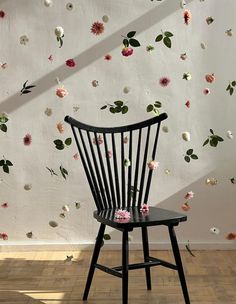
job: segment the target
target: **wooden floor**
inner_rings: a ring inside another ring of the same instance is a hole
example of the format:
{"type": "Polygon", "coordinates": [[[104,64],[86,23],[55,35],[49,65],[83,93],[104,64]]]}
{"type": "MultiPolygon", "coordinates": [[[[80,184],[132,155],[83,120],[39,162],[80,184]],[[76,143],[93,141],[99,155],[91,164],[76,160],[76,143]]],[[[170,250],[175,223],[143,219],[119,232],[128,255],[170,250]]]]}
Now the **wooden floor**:
{"type": "MultiPolygon", "coordinates": [[[[30,304],[34,303],[57,304],[70,304],[83,303],[81,299],[87,273],[91,252],[84,251],[82,252],[68,252],[0,253],[0,303],[9,304],[30,304]],[[66,255],[74,255],[73,261],[65,261],[66,255]]],[[[195,251],[195,259],[185,250],[182,255],[191,301],[191,303],[212,304],[236,303],[236,251],[195,251]]],[[[152,291],[146,291],[144,269],[130,271],[129,286],[129,304],[177,304],[184,303],[177,274],[174,270],[156,266],[151,270],[153,287],[152,291]]],[[[121,304],[121,280],[97,270],[94,279],[87,304],[121,304]]],[[[120,265],[120,253],[116,251],[102,251],[100,262],[110,266],[120,265]]],[[[153,256],[173,262],[172,254],[168,251],[151,252],[153,256]]],[[[135,262],[142,261],[142,252],[133,250],[130,254],[130,261],[135,262]]]]}

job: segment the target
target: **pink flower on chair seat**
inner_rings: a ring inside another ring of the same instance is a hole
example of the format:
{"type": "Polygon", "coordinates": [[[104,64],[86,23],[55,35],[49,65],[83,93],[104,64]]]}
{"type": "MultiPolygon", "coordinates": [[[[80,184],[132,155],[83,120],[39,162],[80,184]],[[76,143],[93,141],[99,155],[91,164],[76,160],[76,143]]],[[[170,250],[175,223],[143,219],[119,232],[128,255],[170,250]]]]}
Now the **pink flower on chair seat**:
{"type": "Polygon", "coordinates": [[[145,213],[148,212],[149,212],[149,205],[147,204],[142,204],[141,209],[140,207],[140,211],[145,213]]]}
{"type": "Polygon", "coordinates": [[[115,218],[118,219],[129,219],[130,217],[130,212],[129,212],[126,210],[124,210],[120,209],[116,211],[115,214],[115,218]]]}
{"type": "Polygon", "coordinates": [[[68,91],[65,89],[61,87],[62,88],[57,88],[56,93],[56,94],[58,97],[62,98],[68,95],[68,91]]]}
{"type": "Polygon", "coordinates": [[[185,195],[185,199],[188,200],[192,199],[194,197],[194,193],[191,191],[187,192],[187,194],[185,195]]]}

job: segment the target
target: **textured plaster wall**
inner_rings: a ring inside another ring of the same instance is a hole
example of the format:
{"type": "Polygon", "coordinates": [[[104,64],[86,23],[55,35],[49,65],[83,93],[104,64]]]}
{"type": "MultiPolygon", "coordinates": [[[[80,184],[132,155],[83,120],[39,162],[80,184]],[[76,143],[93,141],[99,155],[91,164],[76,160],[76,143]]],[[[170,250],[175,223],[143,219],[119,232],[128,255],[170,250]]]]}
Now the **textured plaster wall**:
{"type": "MultiPolygon", "coordinates": [[[[189,203],[188,222],[181,225],[178,234],[180,242],[194,244],[218,244],[219,249],[224,245],[234,247],[235,243],[226,239],[227,234],[236,230],[235,213],[235,197],[236,185],[229,180],[236,176],[235,153],[235,139],[227,138],[227,130],[236,135],[235,118],[235,93],[230,94],[226,89],[229,83],[236,79],[235,70],[235,36],[226,35],[227,30],[236,28],[235,13],[236,1],[192,0],[182,9],[178,0],[151,1],[147,0],[81,0],[71,1],[73,8],[69,11],[66,6],[68,2],[63,0],[53,0],[53,5],[48,7],[40,0],[0,1],[0,10],[4,12],[0,20],[0,81],[1,85],[0,112],[7,115],[7,132],[0,131],[0,160],[5,158],[13,163],[8,174],[0,166],[0,204],[7,203],[8,208],[0,207],[0,244],[84,244],[94,242],[98,225],[92,217],[94,207],[80,161],[73,158],[77,150],[74,142],[63,150],[56,149],[53,141],[59,139],[64,140],[72,135],[70,129],[63,121],[64,115],[70,115],[86,123],[102,126],[114,126],[136,122],[152,117],[154,113],[147,113],[146,107],[157,100],[162,102],[161,112],[167,112],[169,117],[164,123],[169,129],[168,133],[161,131],[158,160],[161,164],[154,175],[153,188],[149,204],[184,212],[181,208],[186,192],[193,191],[195,196],[189,203]],[[131,56],[121,56],[123,38],[129,31],[136,31],[135,37],[140,43],[131,56]],[[123,100],[130,109],[126,114],[111,114],[108,109],[99,110],[106,103],[112,104],[116,100],[123,100]],[[214,147],[207,145],[203,148],[203,143],[210,134],[210,128],[225,140],[214,147]],[[167,48],[162,42],[154,42],[161,30],[173,33],[171,48],[167,48]],[[95,21],[103,22],[105,29],[100,35],[95,35],[89,30],[95,21]],[[63,44],[61,49],[53,31],[58,25],[64,28],[63,44]],[[183,157],[188,149],[193,149],[199,158],[187,164],[183,157]],[[183,12],[186,8],[193,14],[188,26],[184,23],[183,12]],[[37,85],[26,94],[21,94],[22,85],[28,80],[27,85],[37,85]],[[69,94],[61,99],[56,94],[56,90],[63,86],[69,94]],[[167,87],[162,87],[158,81],[165,76],[171,80],[167,87]],[[212,84],[205,81],[205,74],[215,74],[215,80],[212,84]],[[217,185],[205,185],[206,178],[217,178],[217,185]],[[191,139],[188,143],[181,138],[184,131],[190,132],[191,139]],[[66,203],[71,211],[65,213],[65,218],[61,218],[62,208],[66,203]],[[31,145],[25,145],[23,139],[27,134],[31,134],[31,145]],[[69,172],[65,180],[60,172],[61,165],[69,172]],[[64,132],[60,133],[56,126],[59,122],[63,123],[64,132]],[[65,62],[72,58],[76,66],[68,67],[65,62]],[[213,227],[219,228],[220,234],[213,234],[209,231],[213,227]],[[191,80],[183,79],[183,73],[191,73],[191,80]],[[53,219],[59,226],[53,229],[49,224],[53,219]],[[206,19],[209,15],[215,20],[208,25],[206,19]],[[149,52],[145,49],[150,44],[154,46],[154,50],[149,52]],[[113,57],[108,61],[103,58],[107,53],[113,57]],[[210,95],[202,93],[205,88],[210,88],[210,95]],[[186,61],[179,58],[184,52],[187,56],[186,61]],[[103,16],[109,16],[108,22],[101,21],[103,16]],[[50,117],[45,113],[46,109],[53,111],[50,117]],[[93,80],[98,80],[98,86],[91,85],[93,80]],[[29,39],[21,44],[24,34],[29,39]],[[54,170],[57,175],[52,175],[47,168],[54,170]],[[124,93],[124,87],[129,87],[129,93],[124,93]],[[2,240],[5,232],[9,240],[2,240]],[[189,109],[185,104],[188,99],[190,103],[189,109]],[[24,190],[29,183],[31,190],[24,190]],[[75,202],[80,203],[80,208],[76,208],[75,202]],[[28,232],[32,232],[31,238],[27,237],[28,232]]],[[[151,230],[150,242],[167,242],[167,234],[162,230],[151,230]]],[[[108,230],[112,239],[106,243],[120,241],[119,233],[108,230]]],[[[134,243],[140,242],[140,235],[136,232],[132,234],[134,243]]]]}

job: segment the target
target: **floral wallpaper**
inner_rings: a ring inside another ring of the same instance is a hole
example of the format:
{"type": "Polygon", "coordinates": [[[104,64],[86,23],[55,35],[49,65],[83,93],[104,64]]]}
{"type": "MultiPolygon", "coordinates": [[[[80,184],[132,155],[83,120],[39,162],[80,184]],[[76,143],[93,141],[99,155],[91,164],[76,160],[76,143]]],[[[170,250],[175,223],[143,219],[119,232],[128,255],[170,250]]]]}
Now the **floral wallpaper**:
{"type": "MultiPolygon", "coordinates": [[[[214,246],[218,248],[235,248],[236,231],[235,216],[236,167],[235,162],[235,99],[236,77],[234,69],[235,57],[235,34],[236,22],[234,17],[235,1],[229,0],[226,6],[223,1],[205,0],[137,0],[133,1],[89,0],[71,1],[57,0],[15,1],[0,1],[0,31],[1,35],[0,70],[1,87],[0,108],[0,245],[59,244],[89,244],[94,242],[98,225],[91,215],[95,207],[85,180],[80,158],[69,126],[64,123],[64,116],[69,115],[86,123],[102,126],[115,126],[141,121],[164,112],[170,117],[163,123],[159,147],[158,162],[148,163],[155,170],[153,188],[149,205],[175,210],[188,214],[188,222],[179,228],[179,240],[192,255],[191,246],[214,246]]],[[[162,232],[158,235],[150,230],[151,243],[166,242],[168,238],[162,232]]],[[[103,241],[114,243],[120,241],[117,233],[108,229],[103,241]]],[[[130,236],[130,242],[139,243],[139,234],[135,231],[130,236]]]]}

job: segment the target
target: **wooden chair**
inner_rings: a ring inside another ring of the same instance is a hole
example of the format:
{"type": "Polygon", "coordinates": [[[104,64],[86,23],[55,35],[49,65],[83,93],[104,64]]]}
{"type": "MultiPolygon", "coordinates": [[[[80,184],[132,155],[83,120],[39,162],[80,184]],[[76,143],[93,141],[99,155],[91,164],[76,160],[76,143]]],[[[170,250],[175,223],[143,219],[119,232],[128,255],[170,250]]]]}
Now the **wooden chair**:
{"type": "Polygon", "coordinates": [[[76,120],[68,116],[65,117],[65,121],[71,125],[72,130],[79,152],[81,159],[97,210],[93,212],[96,220],[101,223],[96,240],[83,298],[83,300],[87,300],[95,269],[99,269],[109,274],[122,278],[122,290],[123,304],[128,304],[128,271],[135,269],[145,268],[147,289],[151,291],[151,283],[150,268],[154,266],[161,265],[178,271],[180,281],[185,301],[186,304],[190,303],[189,297],[179,250],[174,228],[181,222],[187,220],[186,216],[175,212],[155,207],[150,207],[148,212],[142,212],[140,209],[142,205],[148,203],[148,198],[153,172],[146,164],[151,160],[155,160],[161,121],[167,118],[167,114],[164,113],[158,116],[139,123],[119,127],[107,128],[90,126],[76,120]],[[97,263],[99,254],[102,244],[106,225],[110,226],[122,232],[122,265],[110,268],[97,263]],[[150,256],[149,251],[148,233],[147,226],[163,225],[168,227],[172,247],[176,265],[170,263],[150,256]],[[141,227],[143,247],[144,262],[133,264],[128,263],[129,254],[128,233],[137,227],[141,227]],[[119,209],[124,209],[130,212],[130,219],[120,220],[115,217],[115,212],[119,209]]]}

